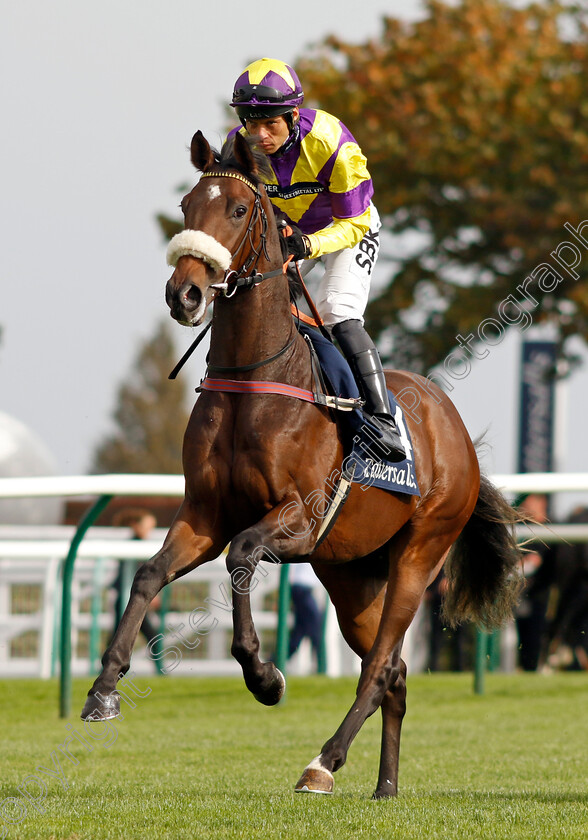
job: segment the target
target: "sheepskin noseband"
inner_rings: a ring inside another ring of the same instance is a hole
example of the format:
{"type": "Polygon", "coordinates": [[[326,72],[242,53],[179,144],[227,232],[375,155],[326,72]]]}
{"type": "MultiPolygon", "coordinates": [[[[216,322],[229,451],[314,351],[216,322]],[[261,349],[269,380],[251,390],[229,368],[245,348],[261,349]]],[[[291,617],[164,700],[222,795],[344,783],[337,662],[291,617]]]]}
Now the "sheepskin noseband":
{"type": "Polygon", "coordinates": [[[215,270],[227,271],[232,261],[231,253],[213,237],[201,231],[186,229],[177,234],[170,240],[167,251],[167,264],[175,267],[182,256],[189,255],[201,259],[207,263],[215,270]]]}

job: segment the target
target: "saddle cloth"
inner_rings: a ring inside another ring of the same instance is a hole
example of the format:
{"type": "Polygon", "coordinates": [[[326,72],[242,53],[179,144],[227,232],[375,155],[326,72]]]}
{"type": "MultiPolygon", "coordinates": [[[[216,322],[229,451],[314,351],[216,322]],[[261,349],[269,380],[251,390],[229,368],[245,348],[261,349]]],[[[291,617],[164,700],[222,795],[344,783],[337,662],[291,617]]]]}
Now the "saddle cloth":
{"type": "MultiPolygon", "coordinates": [[[[368,415],[358,409],[351,412],[340,412],[337,419],[342,425],[346,455],[345,464],[347,471],[355,465],[353,481],[361,484],[364,489],[375,487],[397,493],[421,496],[415,474],[413,452],[409,431],[404,418],[404,414],[393,393],[388,390],[390,407],[403,443],[407,457],[402,462],[390,462],[386,460],[385,451],[379,443],[381,434],[368,415]]],[[[359,390],[349,364],[335,346],[316,329],[299,322],[298,330],[309,338],[316,352],[325,379],[333,395],[348,398],[360,398],[359,390]]]]}

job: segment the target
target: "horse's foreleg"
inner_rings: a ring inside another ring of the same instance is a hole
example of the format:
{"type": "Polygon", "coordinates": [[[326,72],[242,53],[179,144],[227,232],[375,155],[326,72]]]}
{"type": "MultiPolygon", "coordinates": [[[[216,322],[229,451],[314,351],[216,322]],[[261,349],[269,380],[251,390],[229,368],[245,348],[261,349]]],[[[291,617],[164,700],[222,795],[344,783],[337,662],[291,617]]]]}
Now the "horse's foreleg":
{"type": "Polygon", "coordinates": [[[244,558],[236,550],[232,555],[230,550],[227,560],[227,568],[231,577],[234,632],[231,653],[241,666],[246,686],[258,701],[266,705],[275,705],[282,698],[285,688],[285,678],[273,662],[262,662],[259,656],[260,642],[252,619],[249,592],[255,584],[254,576],[259,557],[254,551],[244,558]]]}
{"type": "Polygon", "coordinates": [[[188,518],[181,518],[181,511],[169,532],[162,548],[154,557],[139,568],[134,578],[128,603],[110,644],[102,658],[102,670],[89,692],[81,717],[85,719],[99,720],[115,717],[120,712],[120,695],[115,691],[118,680],[128,671],[133,648],[146,613],[153,599],[162,587],[199,565],[217,556],[224,546],[210,535],[198,534],[188,518]]]}
{"type": "MultiPolygon", "coordinates": [[[[305,532],[304,523],[285,522],[283,514],[288,505],[272,511],[258,523],[240,534],[232,540],[227,559],[227,568],[231,577],[234,633],[231,653],[241,666],[246,685],[258,701],[266,705],[275,705],[282,698],[285,688],[285,678],[273,662],[262,662],[259,656],[260,645],[251,614],[250,593],[255,584],[254,575],[259,561],[263,558],[275,562],[286,561],[290,558],[306,554],[310,549],[307,537],[294,541],[288,534],[305,532]]],[[[303,510],[302,506],[290,505],[297,510],[303,510]]]]}

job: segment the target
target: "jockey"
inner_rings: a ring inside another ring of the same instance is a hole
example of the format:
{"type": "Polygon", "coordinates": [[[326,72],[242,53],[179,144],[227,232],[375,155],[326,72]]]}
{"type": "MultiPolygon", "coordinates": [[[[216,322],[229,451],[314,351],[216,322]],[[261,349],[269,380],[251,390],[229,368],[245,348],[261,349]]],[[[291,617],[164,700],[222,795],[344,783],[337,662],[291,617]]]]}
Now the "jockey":
{"type": "Polygon", "coordinates": [[[268,156],[274,176],[266,182],[266,189],[273,206],[283,212],[297,228],[287,240],[289,250],[300,263],[301,273],[305,275],[320,261],[325,268],[316,299],[317,309],[326,327],[332,332],[351,367],[369,412],[376,420],[389,461],[404,460],[405,452],[389,406],[385,377],[377,349],[363,326],[363,314],[367,304],[371,276],[379,249],[380,216],[371,201],[373,187],[364,156],[349,130],[335,117],[323,111],[300,107],[304,96],[298,76],[292,68],[279,60],[263,58],[249,65],[236,81],[231,104],[244,127],[235,130],[257,138],[257,145],[268,156]]]}

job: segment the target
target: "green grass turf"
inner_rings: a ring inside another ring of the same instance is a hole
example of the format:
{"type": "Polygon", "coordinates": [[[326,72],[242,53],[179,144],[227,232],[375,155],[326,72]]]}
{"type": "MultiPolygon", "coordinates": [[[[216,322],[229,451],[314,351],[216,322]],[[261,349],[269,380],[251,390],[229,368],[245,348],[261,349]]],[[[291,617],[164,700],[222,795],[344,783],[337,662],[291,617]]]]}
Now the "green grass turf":
{"type": "MultiPolygon", "coordinates": [[[[19,818],[24,801],[16,788],[39,766],[54,769],[51,753],[58,752],[68,789],[57,778],[42,774],[48,791],[39,811],[28,801],[26,818],[9,825],[0,819],[0,837],[30,840],[109,840],[208,838],[313,838],[399,838],[479,838],[532,840],[588,837],[588,674],[569,673],[550,675],[487,675],[485,695],[474,696],[472,675],[420,675],[409,679],[408,709],[402,739],[399,797],[374,803],[370,798],[376,781],[380,732],[380,713],[367,721],[350,750],[347,765],[335,775],[334,796],[295,795],[292,789],[300,774],[341,721],[354,696],[355,679],[291,678],[285,703],[272,709],[259,706],[238,679],[145,678],[136,685],[153,690],[98,740],[90,754],[79,741],[70,748],[79,765],[63,757],[58,748],[68,735],[67,722],[82,736],[85,728],[78,716],[91,679],[74,681],[74,713],[69,722],[58,718],[58,687],[56,681],[0,680],[0,719],[2,723],[0,794],[2,802],[3,817],[19,818]]],[[[40,788],[31,780],[30,791],[36,795],[40,788]]]]}

